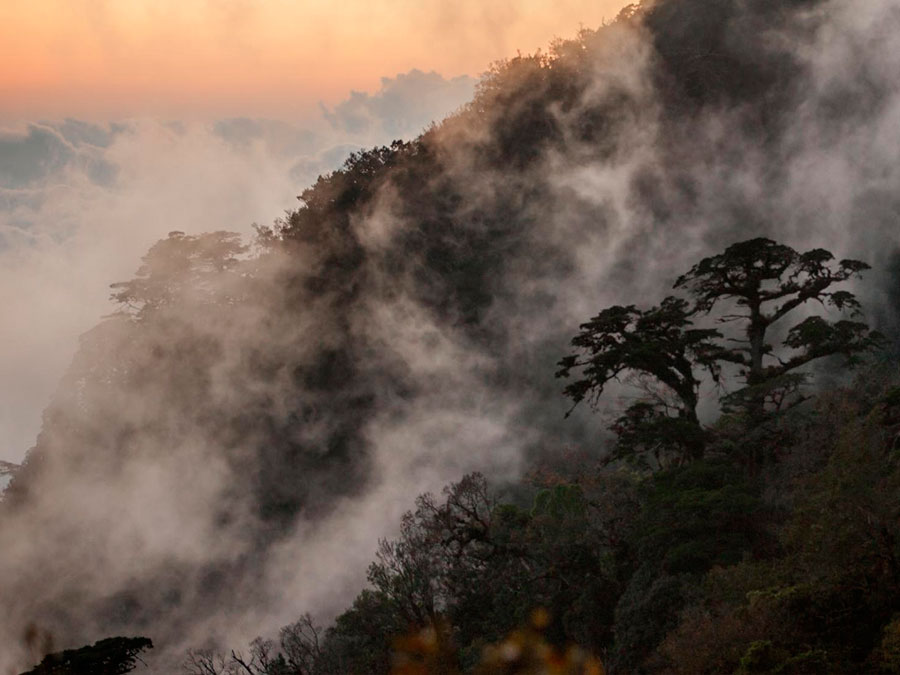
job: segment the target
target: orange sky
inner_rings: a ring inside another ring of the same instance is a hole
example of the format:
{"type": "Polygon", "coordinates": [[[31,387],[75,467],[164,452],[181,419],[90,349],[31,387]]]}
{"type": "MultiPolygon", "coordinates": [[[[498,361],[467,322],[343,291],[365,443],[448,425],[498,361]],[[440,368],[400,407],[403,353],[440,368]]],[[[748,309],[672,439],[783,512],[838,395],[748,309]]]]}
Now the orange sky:
{"type": "Polygon", "coordinates": [[[595,27],[615,15],[625,0],[1,0],[0,5],[0,119],[76,117],[94,119],[150,115],[181,118],[256,115],[286,118],[305,112],[322,100],[332,104],[353,89],[375,91],[382,75],[392,76],[411,69],[436,70],[446,76],[481,73],[492,60],[543,47],[555,36],[572,36],[580,26],[595,27]]]}

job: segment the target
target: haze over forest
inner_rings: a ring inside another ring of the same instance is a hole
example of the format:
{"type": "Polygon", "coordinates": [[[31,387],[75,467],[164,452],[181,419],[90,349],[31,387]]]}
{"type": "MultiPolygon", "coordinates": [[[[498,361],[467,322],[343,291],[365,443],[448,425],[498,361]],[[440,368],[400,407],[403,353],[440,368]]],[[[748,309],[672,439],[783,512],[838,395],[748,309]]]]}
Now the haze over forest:
{"type": "MultiPolygon", "coordinates": [[[[897,0],[650,0],[577,19],[580,3],[434,7],[426,14],[487,60],[475,72],[464,56],[407,64],[369,93],[321,88],[325,101],[289,120],[258,115],[279,108],[268,83],[286,62],[270,44],[255,57],[275,69],[260,79],[265,101],[243,112],[225,84],[211,98],[227,116],[179,95],[195,81],[165,58],[158,86],[184,117],[162,117],[156,104],[113,121],[24,119],[56,85],[37,75],[29,105],[11,105],[0,141],[0,466],[8,481],[0,506],[0,673],[77,672],[61,649],[138,650],[137,671],[264,675],[414,672],[551,672],[527,660],[560,649],[571,672],[900,673],[900,471],[896,463],[900,281],[900,5],[897,0]],[[575,26],[537,52],[509,42],[536,36],[529,9],[548,26],[575,26]],[[488,36],[506,21],[506,58],[491,64],[488,36]],[[784,301],[768,319],[751,308],[760,297],[784,301]]],[[[268,9],[235,2],[231,34],[238,44],[284,32],[268,9]]],[[[112,27],[104,54],[118,49],[116,26],[156,46],[161,29],[98,9],[112,27]]],[[[228,64],[213,33],[199,40],[194,67],[228,64]]],[[[337,36],[361,30],[320,8],[313,15],[337,36]]],[[[335,46],[315,56],[324,74],[351,60],[335,46]]],[[[72,60],[71,73],[94,78],[92,53],[72,60]]],[[[113,110],[133,83],[102,96],[97,111],[113,110]]],[[[25,76],[0,80],[0,91],[26,92],[25,76]]],[[[400,33],[419,30],[412,8],[396,24],[400,33]]],[[[434,29],[428,22],[407,43],[418,46],[434,29]]],[[[234,86],[243,87],[253,69],[244,63],[234,86]]],[[[135,59],[145,78],[154,61],[135,59]]]]}

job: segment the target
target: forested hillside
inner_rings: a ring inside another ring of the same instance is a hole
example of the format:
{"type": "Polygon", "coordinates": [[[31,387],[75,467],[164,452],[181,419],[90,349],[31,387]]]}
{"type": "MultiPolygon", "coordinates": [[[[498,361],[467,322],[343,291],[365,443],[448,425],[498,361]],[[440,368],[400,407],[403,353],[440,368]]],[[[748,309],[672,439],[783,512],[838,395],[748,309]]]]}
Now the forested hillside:
{"type": "Polygon", "coordinates": [[[171,232],[147,253],[133,280],[112,284],[113,313],[82,338],[77,356],[44,415],[43,430],[0,502],[0,644],[3,670],[33,668],[47,653],[123,634],[153,638],[153,669],[199,673],[370,673],[472,670],[520,673],[483,649],[513,633],[523,660],[547,646],[581,645],[572,667],[595,673],[591,653],[612,672],[897,672],[900,662],[896,437],[900,77],[900,7],[890,0],[658,0],[625,9],[613,23],[492,67],[471,103],[415,140],[360,153],[301,193],[299,206],[249,241],[204,222],[193,233],[171,232]],[[781,288],[765,324],[754,302],[781,288]],[[737,273],[761,283],[735,291],[737,273]]]}

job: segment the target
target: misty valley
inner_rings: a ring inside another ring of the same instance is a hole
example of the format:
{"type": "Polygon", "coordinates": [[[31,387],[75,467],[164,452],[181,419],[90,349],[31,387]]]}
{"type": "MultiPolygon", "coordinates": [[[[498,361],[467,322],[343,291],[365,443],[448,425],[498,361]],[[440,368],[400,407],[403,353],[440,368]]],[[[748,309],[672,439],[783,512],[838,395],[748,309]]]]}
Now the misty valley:
{"type": "Polygon", "coordinates": [[[613,21],[490,66],[469,102],[415,138],[351,152],[339,169],[321,174],[284,216],[246,236],[201,217],[194,231],[162,230],[129,279],[111,281],[108,313],[85,334],[42,416],[41,430],[21,464],[0,460],[0,672],[12,675],[107,675],[144,672],[192,675],[634,674],[900,674],[900,2],[890,0],[646,0],[624,8],[613,21]]]}

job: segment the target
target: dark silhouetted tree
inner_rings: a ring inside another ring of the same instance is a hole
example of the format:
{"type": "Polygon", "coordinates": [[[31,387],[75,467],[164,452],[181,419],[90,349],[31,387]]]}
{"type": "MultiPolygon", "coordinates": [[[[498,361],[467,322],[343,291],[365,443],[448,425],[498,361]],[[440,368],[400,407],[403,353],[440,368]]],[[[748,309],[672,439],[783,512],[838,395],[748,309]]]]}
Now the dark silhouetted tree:
{"type": "Polygon", "coordinates": [[[845,259],[835,263],[833,254],[821,248],[799,253],[790,247],[764,238],[756,238],[732,245],[722,253],[702,260],[676,281],[675,288],[686,289],[695,300],[695,311],[707,313],[725,304],[726,309],[716,319],[722,323],[738,323],[743,336],[729,341],[734,346],[724,347],[717,353],[718,360],[739,364],[746,387],[725,398],[725,404],[736,404],[748,413],[751,423],[759,423],[768,409],[779,409],[803,399],[794,395],[806,378],[797,370],[814,360],[833,355],[842,355],[852,362],[858,354],[876,347],[881,337],[861,321],[850,320],[860,315],[860,304],[854,294],[846,290],[832,290],[833,285],[858,277],[870,267],[861,261],[845,259]],[[847,313],[851,318],[832,322],[820,316],[809,316],[789,329],[781,344],[785,349],[777,351],[772,343],[772,326],[810,301],[847,313]]]}
{"type": "Polygon", "coordinates": [[[129,638],[115,637],[102,640],[90,646],[50,654],[45,657],[38,666],[22,675],[118,675],[130,672],[135,668],[142,652],[153,647],[152,640],[142,637],[129,638]]]}
{"type": "Polygon", "coordinates": [[[557,377],[568,377],[573,369],[580,369],[582,377],[568,385],[563,392],[574,401],[573,407],[586,398],[594,404],[611,381],[630,375],[650,376],[675,396],[673,405],[663,396],[634,404],[616,424],[622,431],[621,454],[639,454],[645,452],[674,454],[680,459],[702,457],[704,444],[702,430],[696,414],[699,384],[698,369],[705,369],[717,380],[721,348],[716,341],[722,336],[716,329],[696,329],[691,322],[689,302],[669,296],[657,307],[644,311],[634,306],[612,306],[580,326],[582,330],[571,341],[577,352],[560,360],[557,377]]]}
{"type": "Polygon", "coordinates": [[[581,326],[581,332],[571,341],[577,352],[561,360],[557,376],[568,377],[573,369],[581,369],[582,377],[567,386],[563,392],[577,404],[586,398],[595,403],[610,381],[637,374],[642,380],[647,395],[629,407],[612,426],[619,439],[609,459],[641,459],[652,456],[659,468],[672,458],[678,463],[703,456],[706,434],[696,415],[700,382],[696,375],[705,369],[719,383],[724,364],[738,364],[744,386],[721,399],[725,410],[743,410],[749,424],[759,426],[770,412],[782,410],[804,400],[800,390],[808,375],[799,370],[814,360],[839,354],[854,362],[859,354],[878,346],[882,336],[857,319],[861,305],[853,293],[831,287],[859,276],[869,266],[857,260],[834,261],[833,254],[820,248],[803,253],[761,237],[732,245],[721,254],[704,259],[676,281],[675,288],[688,290],[694,302],[669,296],[659,306],[643,312],[634,306],[612,306],[581,326]],[[785,331],[780,350],[772,345],[772,326],[811,300],[851,316],[834,321],[813,314],[785,331]],[[725,336],[716,329],[695,327],[695,315],[708,314],[721,307],[717,322],[740,324],[741,338],[725,336]],[[662,392],[653,387],[654,382],[664,386],[662,392]]]}

